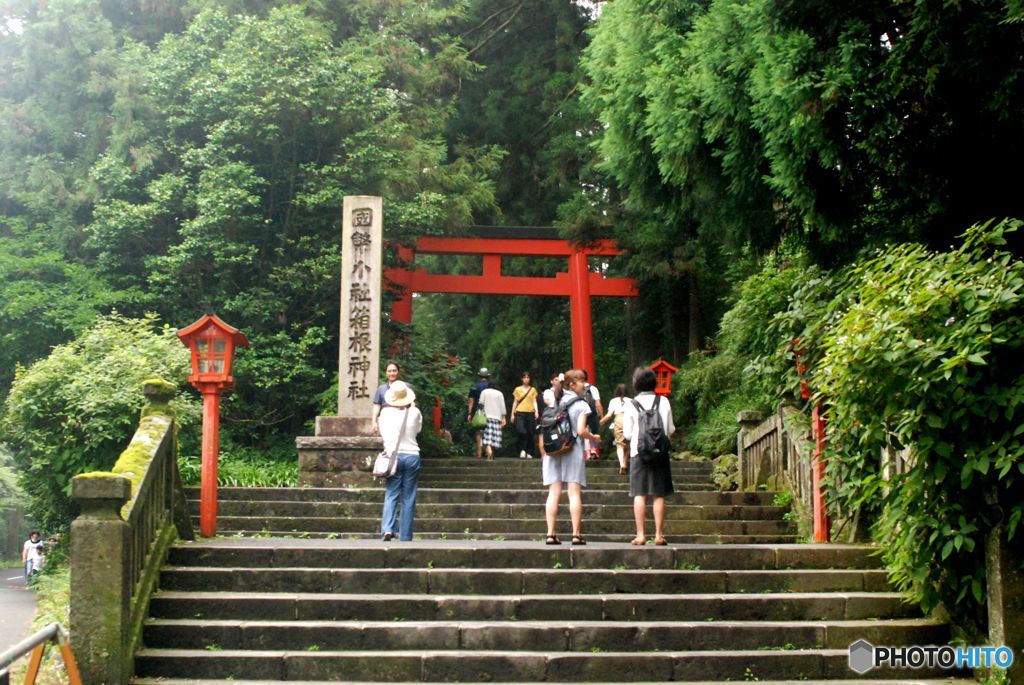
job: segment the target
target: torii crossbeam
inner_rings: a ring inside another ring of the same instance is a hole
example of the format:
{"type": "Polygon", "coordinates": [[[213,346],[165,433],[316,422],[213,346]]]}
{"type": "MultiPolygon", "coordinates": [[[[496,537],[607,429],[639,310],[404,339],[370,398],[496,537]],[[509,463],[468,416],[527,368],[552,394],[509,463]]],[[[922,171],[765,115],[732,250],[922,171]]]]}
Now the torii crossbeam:
{"type": "Polygon", "coordinates": [[[506,227],[498,228],[480,227],[472,237],[419,237],[412,247],[398,247],[399,260],[407,267],[386,269],[385,274],[400,297],[392,305],[392,320],[412,324],[412,293],[462,293],[545,296],[565,296],[570,298],[573,362],[574,368],[586,369],[591,379],[595,378],[590,296],[634,297],[638,295],[637,282],[630,278],[610,278],[588,269],[588,256],[615,256],[623,251],[610,240],[601,240],[585,246],[576,246],[558,237],[553,229],[506,227]],[[483,263],[482,274],[476,275],[433,274],[413,267],[416,253],[429,254],[481,255],[483,263]],[[501,259],[507,256],[566,257],[569,269],[552,277],[507,276],[502,274],[501,259]]]}

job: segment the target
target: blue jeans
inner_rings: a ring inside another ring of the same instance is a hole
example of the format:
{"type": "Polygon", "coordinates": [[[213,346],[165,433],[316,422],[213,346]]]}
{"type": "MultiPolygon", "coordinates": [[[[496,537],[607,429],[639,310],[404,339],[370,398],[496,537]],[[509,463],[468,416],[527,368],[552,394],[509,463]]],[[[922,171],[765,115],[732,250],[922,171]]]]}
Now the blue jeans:
{"type": "Polygon", "coordinates": [[[385,481],[385,492],[381,528],[381,535],[391,532],[394,536],[397,507],[401,501],[401,513],[399,523],[398,538],[403,541],[412,540],[418,482],[421,463],[420,454],[397,453],[398,461],[396,473],[385,481]]]}

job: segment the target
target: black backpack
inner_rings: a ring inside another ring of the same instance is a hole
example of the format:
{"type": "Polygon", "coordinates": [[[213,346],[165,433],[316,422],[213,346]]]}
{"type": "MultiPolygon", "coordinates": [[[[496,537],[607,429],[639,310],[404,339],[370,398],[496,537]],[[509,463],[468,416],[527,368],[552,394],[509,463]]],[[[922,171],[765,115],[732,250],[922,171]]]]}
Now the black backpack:
{"type": "Polygon", "coordinates": [[[597,407],[591,391],[591,386],[587,385],[585,392],[584,397],[591,410],[587,417],[587,425],[590,432],[596,435],[600,432],[600,417],[598,413],[597,407]]]}
{"type": "Polygon", "coordinates": [[[638,413],[638,455],[644,464],[655,464],[669,461],[670,441],[664,429],[663,423],[658,409],[660,401],[660,395],[655,398],[651,410],[646,410],[635,399],[631,400],[638,413]]]}
{"type": "Polygon", "coordinates": [[[553,407],[545,407],[540,418],[538,429],[542,437],[544,451],[550,456],[559,456],[571,451],[578,437],[569,415],[569,407],[576,402],[584,399],[580,397],[576,397],[565,403],[559,402],[553,407]]]}

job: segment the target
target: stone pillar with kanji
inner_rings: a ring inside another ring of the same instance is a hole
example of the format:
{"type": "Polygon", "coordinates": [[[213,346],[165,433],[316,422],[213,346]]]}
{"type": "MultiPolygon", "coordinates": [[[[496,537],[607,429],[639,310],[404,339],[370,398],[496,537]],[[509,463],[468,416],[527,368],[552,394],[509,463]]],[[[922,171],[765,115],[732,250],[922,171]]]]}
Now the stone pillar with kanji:
{"type": "Polygon", "coordinates": [[[371,482],[370,461],[382,448],[381,438],[372,432],[372,399],[378,384],[381,343],[381,287],[383,238],[382,223],[382,198],[370,196],[345,196],[342,213],[341,244],[338,391],[338,411],[336,416],[317,416],[314,436],[296,438],[299,457],[299,484],[320,487],[334,487],[371,482]]]}

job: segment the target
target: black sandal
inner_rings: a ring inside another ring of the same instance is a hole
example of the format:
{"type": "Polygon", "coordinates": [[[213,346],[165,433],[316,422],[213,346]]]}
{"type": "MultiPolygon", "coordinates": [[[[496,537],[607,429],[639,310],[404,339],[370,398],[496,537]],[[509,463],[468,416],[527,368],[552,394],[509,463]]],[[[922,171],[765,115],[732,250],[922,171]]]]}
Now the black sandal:
{"type": "Polygon", "coordinates": [[[545,543],[547,545],[558,545],[562,544],[558,538],[554,535],[547,535],[545,543]]]}
{"type": "Polygon", "coordinates": [[[573,545],[586,545],[587,543],[585,538],[581,535],[573,535],[571,543],[573,545]]]}

